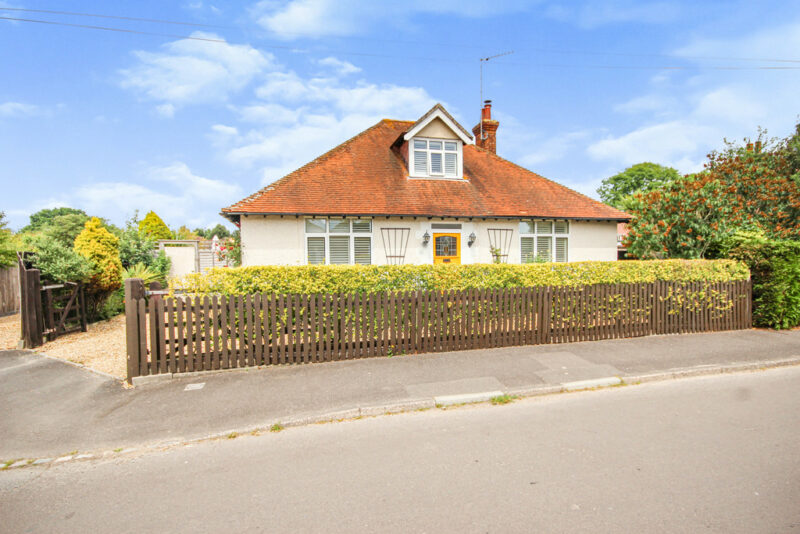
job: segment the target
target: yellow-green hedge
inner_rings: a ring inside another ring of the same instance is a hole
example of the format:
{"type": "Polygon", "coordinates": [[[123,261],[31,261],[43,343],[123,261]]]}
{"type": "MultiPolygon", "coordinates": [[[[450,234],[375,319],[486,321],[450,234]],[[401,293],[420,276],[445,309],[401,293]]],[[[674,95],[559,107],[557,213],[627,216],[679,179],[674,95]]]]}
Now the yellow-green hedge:
{"type": "Polygon", "coordinates": [[[195,294],[310,293],[362,293],[388,291],[486,289],[539,286],[580,286],[601,283],[623,283],[665,281],[703,281],[716,282],[749,279],[749,269],[742,263],[731,260],[653,260],[641,261],[555,263],[515,265],[504,264],[372,266],[258,266],[212,269],[206,275],[193,274],[172,282],[171,287],[195,294]]]}

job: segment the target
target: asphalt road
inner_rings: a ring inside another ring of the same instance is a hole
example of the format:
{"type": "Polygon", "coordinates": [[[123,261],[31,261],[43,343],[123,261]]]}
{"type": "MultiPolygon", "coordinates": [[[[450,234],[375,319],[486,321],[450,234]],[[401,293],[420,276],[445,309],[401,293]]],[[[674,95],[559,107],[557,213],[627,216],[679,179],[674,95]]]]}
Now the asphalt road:
{"type": "Polygon", "coordinates": [[[487,405],[422,412],[289,429],[282,432],[204,443],[135,457],[0,472],[0,531],[5,532],[444,532],[800,532],[800,367],[714,376],[523,400],[504,406],[487,405]]]}

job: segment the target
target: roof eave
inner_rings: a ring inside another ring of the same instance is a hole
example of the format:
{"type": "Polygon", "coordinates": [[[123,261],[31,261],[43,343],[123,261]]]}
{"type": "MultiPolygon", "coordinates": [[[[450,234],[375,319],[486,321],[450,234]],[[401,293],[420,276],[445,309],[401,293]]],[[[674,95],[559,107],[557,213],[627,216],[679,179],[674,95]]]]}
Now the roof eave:
{"type": "Polygon", "coordinates": [[[547,220],[557,219],[559,220],[607,222],[629,222],[631,217],[578,217],[546,215],[495,215],[491,214],[471,215],[429,214],[409,213],[405,214],[391,213],[318,213],[296,212],[267,212],[239,211],[237,212],[223,212],[223,216],[230,218],[234,216],[239,217],[252,215],[267,216],[310,217],[394,217],[436,218],[451,219],[495,219],[518,220],[528,219],[547,220]]]}

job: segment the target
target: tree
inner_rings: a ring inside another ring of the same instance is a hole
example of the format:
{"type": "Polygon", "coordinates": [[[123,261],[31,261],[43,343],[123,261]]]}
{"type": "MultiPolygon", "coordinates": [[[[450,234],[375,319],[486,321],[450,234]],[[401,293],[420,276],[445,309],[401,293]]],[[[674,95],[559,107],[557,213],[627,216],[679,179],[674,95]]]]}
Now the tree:
{"type": "Polygon", "coordinates": [[[67,248],[72,248],[76,238],[84,228],[85,224],[89,219],[88,215],[77,213],[70,213],[72,214],[60,215],[55,217],[43,227],[41,229],[44,235],[57,241],[67,248]]]}
{"type": "Polygon", "coordinates": [[[604,179],[601,186],[597,191],[602,201],[619,209],[627,210],[633,194],[644,193],[658,189],[680,178],[678,171],[673,168],[647,162],[634,165],[611,177],[604,179]]]}
{"type": "Polygon", "coordinates": [[[15,247],[13,241],[13,235],[10,229],[7,228],[7,223],[5,219],[5,213],[0,210],[0,267],[3,267],[13,265],[16,261],[15,247]]]}
{"type": "Polygon", "coordinates": [[[140,234],[149,239],[154,240],[166,240],[173,239],[173,233],[160,217],[155,212],[151,211],[146,214],[144,219],[139,222],[139,230],[140,234]]]}
{"type": "Polygon", "coordinates": [[[636,194],[631,198],[629,210],[633,215],[626,242],[630,255],[641,258],[677,257],[698,258],[717,254],[722,241],[737,231],[761,231],[768,239],[785,239],[800,240],[800,187],[792,165],[790,144],[796,136],[780,141],[766,141],[762,131],[754,144],[745,139],[745,146],[729,145],[725,150],[710,153],[704,171],[672,182],[658,190],[636,194]]]}
{"type": "Polygon", "coordinates": [[[59,208],[45,209],[41,210],[31,215],[29,225],[20,230],[20,233],[24,233],[35,232],[52,223],[56,217],[67,215],[81,215],[87,218],[87,214],[83,210],[67,207],[57,207],[59,208]]]}
{"type": "Polygon", "coordinates": [[[185,240],[197,240],[201,239],[201,236],[197,234],[184,225],[175,232],[176,239],[185,240]]]}
{"type": "Polygon", "coordinates": [[[122,286],[122,267],[119,255],[119,239],[103,227],[100,219],[94,217],[86,222],[84,230],[75,238],[74,251],[90,261],[91,269],[87,286],[87,298],[89,302],[90,314],[93,318],[97,317],[103,304],[109,295],[122,286]]]}
{"type": "Polygon", "coordinates": [[[72,247],[68,247],[58,240],[48,236],[41,235],[31,240],[34,253],[32,261],[36,268],[40,270],[42,278],[55,283],[74,282],[87,282],[93,266],[89,260],[76,252],[72,247]]]}

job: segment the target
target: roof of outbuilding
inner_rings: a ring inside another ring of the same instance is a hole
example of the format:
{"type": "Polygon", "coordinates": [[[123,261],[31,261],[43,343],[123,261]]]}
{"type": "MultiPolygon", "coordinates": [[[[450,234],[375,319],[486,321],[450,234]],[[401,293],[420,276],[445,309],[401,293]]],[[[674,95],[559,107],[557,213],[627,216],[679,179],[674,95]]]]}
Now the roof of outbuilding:
{"type": "Polygon", "coordinates": [[[403,157],[394,144],[398,137],[414,126],[415,122],[384,119],[371,127],[307,164],[246,198],[222,210],[223,215],[264,214],[370,216],[410,216],[589,219],[626,221],[631,217],[625,213],[554,182],[474,145],[463,145],[463,179],[411,179],[403,157]]]}

